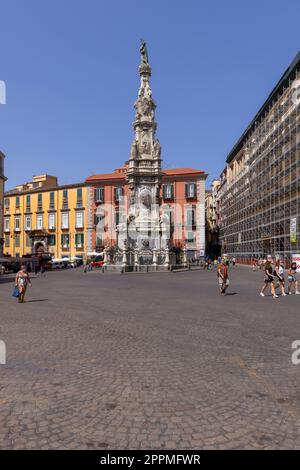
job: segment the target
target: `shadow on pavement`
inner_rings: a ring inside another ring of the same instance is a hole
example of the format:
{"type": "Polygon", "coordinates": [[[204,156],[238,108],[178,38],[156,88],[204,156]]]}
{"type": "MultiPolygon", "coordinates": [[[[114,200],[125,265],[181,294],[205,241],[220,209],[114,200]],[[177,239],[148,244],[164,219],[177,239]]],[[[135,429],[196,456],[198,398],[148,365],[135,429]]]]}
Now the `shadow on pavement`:
{"type": "Polygon", "coordinates": [[[30,300],[23,302],[25,303],[40,302],[47,301],[50,299],[37,299],[35,300],[30,300]]]}

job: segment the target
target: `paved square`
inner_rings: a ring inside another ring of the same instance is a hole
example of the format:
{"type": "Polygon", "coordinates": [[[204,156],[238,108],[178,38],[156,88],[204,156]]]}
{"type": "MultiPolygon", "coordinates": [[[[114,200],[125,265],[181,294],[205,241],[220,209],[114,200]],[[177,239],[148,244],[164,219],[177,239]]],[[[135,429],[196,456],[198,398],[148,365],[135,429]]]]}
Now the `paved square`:
{"type": "Polygon", "coordinates": [[[46,277],[34,279],[25,304],[18,304],[11,296],[13,283],[0,277],[0,339],[5,341],[7,349],[7,365],[0,365],[0,449],[155,449],[166,448],[191,449],[300,448],[300,405],[299,388],[300,366],[291,364],[292,342],[300,337],[300,295],[274,299],[258,295],[263,275],[246,267],[239,267],[231,271],[230,295],[221,298],[218,292],[216,273],[204,271],[148,274],[103,274],[99,272],[83,273],[82,269],[48,273],[46,277]]]}

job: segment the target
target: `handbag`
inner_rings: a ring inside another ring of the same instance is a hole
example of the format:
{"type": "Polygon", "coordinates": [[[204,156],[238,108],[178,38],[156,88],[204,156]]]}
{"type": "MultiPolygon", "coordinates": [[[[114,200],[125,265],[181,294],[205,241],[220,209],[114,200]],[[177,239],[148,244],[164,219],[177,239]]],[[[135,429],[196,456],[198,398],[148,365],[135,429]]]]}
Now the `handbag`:
{"type": "Polygon", "coordinates": [[[15,285],[12,295],[13,297],[18,298],[20,294],[19,291],[18,287],[16,286],[15,285]]]}

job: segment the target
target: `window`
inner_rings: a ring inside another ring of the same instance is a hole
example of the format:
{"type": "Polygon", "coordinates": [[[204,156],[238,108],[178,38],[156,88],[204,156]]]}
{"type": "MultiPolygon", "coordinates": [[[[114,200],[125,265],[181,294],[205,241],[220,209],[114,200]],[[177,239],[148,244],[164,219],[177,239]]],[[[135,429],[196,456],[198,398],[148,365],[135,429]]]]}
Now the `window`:
{"type": "Polygon", "coordinates": [[[26,235],[26,247],[31,247],[32,245],[31,239],[27,233],[26,235]]]}
{"type": "Polygon", "coordinates": [[[7,218],[4,218],[4,230],[5,232],[9,232],[10,230],[10,221],[9,217],[5,217],[7,218]]]}
{"type": "Polygon", "coordinates": [[[69,227],[69,213],[67,212],[63,212],[61,215],[62,219],[61,217],[61,228],[64,229],[68,229],[69,227]]]}
{"type": "Polygon", "coordinates": [[[9,209],[10,205],[10,200],[9,198],[5,198],[4,201],[4,205],[5,209],[9,209]]]}
{"type": "Polygon", "coordinates": [[[43,228],[43,216],[42,214],[38,214],[37,217],[37,221],[36,226],[37,230],[42,230],[43,228]]]}
{"type": "Polygon", "coordinates": [[[76,248],[83,248],[84,242],[84,234],[82,233],[78,233],[80,234],[75,234],[75,244],[76,248]]]}
{"type": "Polygon", "coordinates": [[[16,231],[20,231],[20,217],[15,217],[15,229],[16,231]]]}
{"type": "Polygon", "coordinates": [[[55,207],[54,196],[55,198],[54,194],[55,194],[54,192],[50,192],[50,200],[49,205],[50,209],[54,209],[55,207]]]}
{"type": "Polygon", "coordinates": [[[117,211],[115,213],[115,225],[118,226],[120,222],[120,213],[121,212],[117,211]]]}
{"type": "Polygon", "coordinates": [[[97,235],[96,240],[96,246],[98,247],[103,246],[103,241],[102,237],[101,237],[97,235]]]}
{"type": "Polygon", "coordinates": [[[83,217],[83,212],[77,211],[76,214],[76,228],[83,228],[84,224],[83,217]]]}
{"type": "Polygon", "coordinates": [[[115,203],[116,202],[120,202],[120,201],[123,196],[123,187],[116,187],[114,190],[115,203]]]}
{"type": "Polygon", "coordinates": [[[195,208],[194,208],[190,207],[192,208],[187,208],[186,213],[186,225],[188,229],[191,229],[194,225],[195,227],[195,208]]]}
{"type": "Polygon", "coordinates": [[[101,226],[104,225],[105,218],[105,214],[104,213],[102,214],[96,214],[95,217],[95,225],[96,225],[100,224],[101,226]]]}
{"type": "Polygon", "coordinates": [[[15,234],[15,247],[18,247],[19,249],[20,245],[20,234],[15,234]]]}
{"type": "Polygon", "coordinates": [[[163,199],[173,199],[174,197],[174,186],[171,184],[166,184],[164,185],[163,186],[163,199]]]}
{"type": "Polygon", "coordinates": [[[96,188],[95,191],[95,202],[104,202],[104,188],[96,188]]]}
{"type": "Polygon", "coordinates": [[[82,207],[82,188],[78,188],[77,191],[77,207],[82,207]]]}
{"type": "Polygon", "coordinates": [[[48,219],[48,229],[51,230],[55,229],[55,215],[54,213],[52,214],[53,213],[49,214],[48,219]]]}
{"type": "Polygon", "coordinates": [[[62,234],[61,237],[61,242],[62,248],[69,248],[69,242],[70,242],[69,238],[69,234],[62,234]]]}
{"type": "Polygon", "coordinates": [[[195,237],[194,232],[190,231],[188,232],[187,233],[187,240],[185,240],[189,243],[194,243],[195,239],[195,237]]]}
{"type": "Polygon", "coordinates": [[[55,246],[56,244],[56,236],[54,234],[50,234],[49,236],[48,234],[48,245],[51,246],[55,246]]]}
{"type": "Polygon", "coordinates": [[[9,248],[10,246],[10,236],[9,234],[5,234],[5,247],[9,248]]]}
{"type": "Polygon", "coordinates": [[[43,206],[42,198],[42,194],[40,192],[38,195],[38,210],[42,210],[43,206]]]}
{"type": "Polygon", "coordinates": [[[31,230],[31,216],[25,216],[25,230],[31,230]]]}
{"type": "Polygon", "coordinates": [[[20,197],[18,196],[16,196],[16,209],[20,207],[20,197]]]}
{"type": "Polygon", "coordinates": [[[30,195],[26,195],[26,210],[30,210],[31,206],[31,199],[30,195]]]}
{"type": "Polygon", "coordinates": [[[103,214],[97,214],[99,215],[95,215],[95,223],[96,227],[101,228],[101,227],[103,228],[105,220],[105,215],[103,214]]]}
{"type": "Polygon", "coordinates": [[[166,223],[164,224],[169,224],[169,225],[173,224],[173,211],[170,209],[164,209],[162,215],[162,220],[166,223]]]}
{"type": "Polygon", "coordinates": [[[194,183],[187,183],[185,186],[185,192],[186,198],[195,198],[196,196],[196,184],[194,183]]]}
{"type": "Polygon", "coordinates": [[[68,206],[68,190],[64,190],[63,193],[63,208],[67,208],[68,206]]]}

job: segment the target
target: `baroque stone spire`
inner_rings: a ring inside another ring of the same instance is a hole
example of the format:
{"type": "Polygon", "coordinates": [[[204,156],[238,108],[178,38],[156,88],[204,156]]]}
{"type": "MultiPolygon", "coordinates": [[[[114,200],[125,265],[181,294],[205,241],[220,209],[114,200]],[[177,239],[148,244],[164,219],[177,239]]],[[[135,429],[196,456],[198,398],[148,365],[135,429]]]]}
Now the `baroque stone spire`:
{"type": "Polygon", "coordinates": [[[148,56],[146,44],[143,40],[140,47],[141,60],[139,65],[140,85],[138,93],[138,97],[134,105],[135,113],[135,119],[133,123],[134,135],[127,170],[127,179],[129,190],[129,213],[130,231],[132,236],[136,241],[130,245],[139,248],[147,247],[152,248],[159,245],[158,235],[159,229],[159,201],[162,176],[161,165],[161,147],[159,142],[155,135],[157,126],[155,119],[155,113],[156,105],[152,96],[152,92],[150,87],[151,67],[148,61],[148,56]]]}

